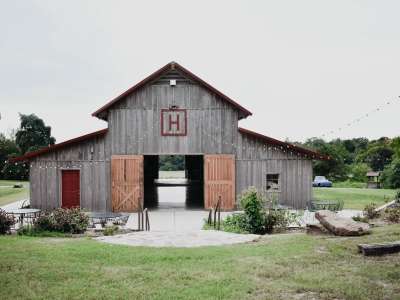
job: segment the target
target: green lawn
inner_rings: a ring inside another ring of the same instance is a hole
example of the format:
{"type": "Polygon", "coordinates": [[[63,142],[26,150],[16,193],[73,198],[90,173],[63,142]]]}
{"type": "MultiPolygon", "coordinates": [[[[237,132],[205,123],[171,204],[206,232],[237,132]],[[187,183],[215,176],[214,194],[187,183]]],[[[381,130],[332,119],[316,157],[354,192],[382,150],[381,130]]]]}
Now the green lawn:
{"type": "Polygon", "coordinates": [[[4,180],[0,180],[0,206],[17,201],[29,198],[29,182],[13,181],[4,180]],[[23,188],[13,188],[12,186],[17,183],[21,183],[23,184],[23,188]],[[7,186],[11,186],[12,187],[7,187],[7,186]]]}
{"type": "Polygon", "coordinates": [[[400,299],[400,253],[377,258],[366,258],[357,253],[356,244],[363,242],[394,241],[400,239],[400,225],[375,228],[371,236],[347,238],[309,236],[305,234],[287,234],[270,236],[260,242],[233,246],[190,248],[157,248],[135,247],[105,244],[88,239],[42,238],[12,236],[0,237],[0,299],[183,299],[364,299],[400,299]]]}
{"type": "Polygon", "coordinates": [[[381,205],[389,201],[393,200],[396,192],[396,190],[384,189],[377,189],[355,188],[313,188],[314,199],[321,200],[344,200],[344,208],[351,209],[357,209],[361,210],[368,204],[373,202],[377,204],[377,205],[381,205]]]}
{"type": "Polygon", "coordinates": [[[183,178],[185,178],[185,171],[159,171],[159,178],[166,179],[183,178]]]}

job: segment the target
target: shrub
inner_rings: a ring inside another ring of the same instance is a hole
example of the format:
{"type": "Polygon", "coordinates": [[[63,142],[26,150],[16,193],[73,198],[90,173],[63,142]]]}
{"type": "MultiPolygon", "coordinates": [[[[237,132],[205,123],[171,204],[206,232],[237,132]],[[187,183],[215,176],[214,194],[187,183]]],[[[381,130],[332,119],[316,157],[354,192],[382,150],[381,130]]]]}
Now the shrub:
{"type": "Polygon", "coordinates": [[[40,231],[55,231],[65,233],[83,233],[89,225],[89,217],[85,214],[78,208],[66,209],[60,208],[53,211],[45,213],[38,217],[34,223],[35,230],[40,231]]]}
{"type": "Polygon", "coordinates": [[[13,226],[16,222],[13,216],[6,214],[6,212],[4,210],[0,209],[0,234],[5,234],[10,232],[11,226],[13,226]]]}
{"type": "Polygon", "coordinates": [[[34,226],[36,230],[43,231],[56,231],[56,226],[54,218],[52,214],[53,213],[47,212],[38,217],[34,222],[34,226]]]}
{"type": "Polygon", "coordinates": [[[286,209],[271,209],[266,213],[265,220],[265,230],[267,233],[271,233],[274,229],[278,229],[280,230],[284,229],[289,226],[289,225],[294,223],[298,223],[298,221],[299,215],[290,211],[286,209]]]}
{"type": "Polygon", "coordinates": [[[396,202],[400,202],[400,190],[398,190],[395,195],[395,198],[396,202]]]}
{"type": "Polygon", "coordinates": [[[278,217],[279,219],[277,212],[276,214],[274,210],[271,210],[270,212],[266,214],[265,220],[264,224],[265,232],[270,233],[272,232],[274,228],[277,225],[278,221],[278,217]]]}
{"type": "Polygon", "coordinates": [[[396,207],[392,208],[387,208],[385,211],[385,219],[390,222],[395,223],[400,223],[400,207],[396,207]]]}
{"type": "Polygon", "coordinates": [[[119,229],[119,227],[115,225],[111,225],[113,226],[105,227],[105,228],[103,232],[103,235],[107,236],[111,236],[115,234],[119,229]]]}
{"type": "Polygon", "coordinates": [[[89,217],[85,214],[78,208],[64,209],[60,208],[53,211],[52,215],[54,219],[56,231],[67,233],[83,233],[89,225],[89,217]]]}
{"type": "Polygon", "coordinates": [[[368,223],[368,219],[367,217],[363,217],[359,215],[355,216],[354,216],[351,218],[355,221],[359,222],[368,223]]]}
{"type": "Polygon", "coordinates": [[[245,214],[243,213],[238,213],[231,215],[226,217],[226,218],[222,223],[222,228],[224,231],[236,233],[248,233],[248,231],[246,231],[247,225],[247,218],[245,214]]]}
{"type": "Polygon", "coordinates": [[[377,209],[377,205],[375,203],[371,203],[366,205],[363,211],[364,217],[369,218],[367,219],[371,219],[378,218],[380,216],[380,212],[375,209],[377,209]]]}
{"type": "Polygon", "coordinates": [[[240,201],[241,206],[244,210],[244,213],[246,217],[246,227],[242,228],[249,232],[257,234],[264,233],[264,224],[265,216],[264,205],[263,207],[264,202],[263,197],[259,194],[255,188],[250,188],[244,192],[241,196],[240,201]]]}

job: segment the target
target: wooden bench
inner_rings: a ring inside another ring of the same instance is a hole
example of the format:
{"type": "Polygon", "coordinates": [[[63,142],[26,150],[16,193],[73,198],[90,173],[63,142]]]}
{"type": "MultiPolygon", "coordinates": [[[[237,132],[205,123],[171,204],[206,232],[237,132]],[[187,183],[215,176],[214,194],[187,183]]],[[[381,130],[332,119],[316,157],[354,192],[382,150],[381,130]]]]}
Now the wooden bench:
{"type": "Polygon", "coordinates": [[[387,243],[367,244],[359,244],[358,246],[359,252],[366,256],[372,256],[388,254],[400,252],[400,241],[396,241],[396,242],[387,243]]]}

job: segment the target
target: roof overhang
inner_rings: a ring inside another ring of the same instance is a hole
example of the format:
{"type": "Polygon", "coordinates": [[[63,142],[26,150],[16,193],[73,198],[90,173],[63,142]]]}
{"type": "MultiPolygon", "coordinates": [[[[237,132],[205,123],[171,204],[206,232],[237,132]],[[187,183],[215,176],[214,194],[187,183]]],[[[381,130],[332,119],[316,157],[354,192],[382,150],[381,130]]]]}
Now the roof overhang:
{"type": "Polygon", "coordinates": [[[84,135],[80,136],[76,138],[65,141],[58,144],[55,144],[41,149],[36,151],[29,152],[24,155],[18,157],[12,158],[8,161],[12,162],[27,161],[32,159],[38,156],[55,151],[80,142],[91,139],[96,137],[103,136],[107,133],[108,129],[107,128],[84,135]]]}
{"type": "Polygon", "coordinates": [[[243,134],[248,135],[261,140],[268,144],[276,146],[283,150],[287,151],[291,151],[302,154],[306,156],[311,159],[322,160],[330,160],[330,157],[311,150],[301,147],[285,142],[272,138],[256,132],[247,129],[241,128],[239,126],[239,132],[243,134]]]}

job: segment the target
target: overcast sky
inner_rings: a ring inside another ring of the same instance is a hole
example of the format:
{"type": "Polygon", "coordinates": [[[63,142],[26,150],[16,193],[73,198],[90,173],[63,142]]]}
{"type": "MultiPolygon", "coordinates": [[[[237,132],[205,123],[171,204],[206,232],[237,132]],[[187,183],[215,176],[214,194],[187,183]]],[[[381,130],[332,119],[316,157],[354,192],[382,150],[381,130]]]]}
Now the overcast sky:
{"type": "Polygon", "coordinates": [[[27,1],[0,0],[0,132],[5,133],[18,126],[18,113],[35,113],[51,126],[58,142],[105,127],[107,123],[90,116],[96,109],[170,61],[176,61],[251,111],[254,115],[239,123],[243,127],[254,130],[279,139],[302,140],[332,131],[328,138],[364,136],[370,138],[400,135],[400,1],[335,0],[251,1],[110,1],[27,1]],[[381,106],[385,107],[350,126],[346,124],[381,106]]]}

